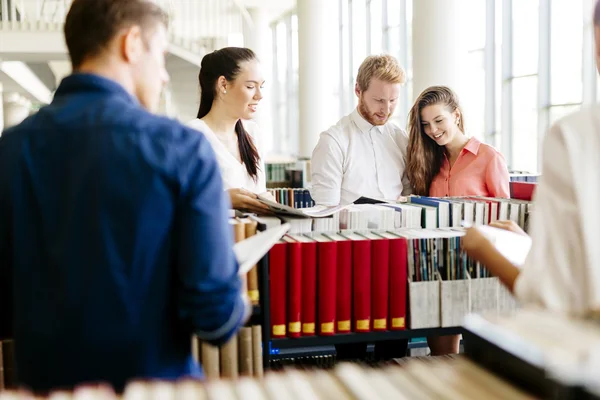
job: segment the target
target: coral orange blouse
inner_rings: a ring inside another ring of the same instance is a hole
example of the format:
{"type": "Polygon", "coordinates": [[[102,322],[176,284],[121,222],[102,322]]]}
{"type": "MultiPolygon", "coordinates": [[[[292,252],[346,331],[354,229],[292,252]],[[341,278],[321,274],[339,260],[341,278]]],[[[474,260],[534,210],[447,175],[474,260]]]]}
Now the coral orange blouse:
{"type": "Polygon", "coordinates": [[[467,142],[451,169],[447,157],[443,163],[441,169],[437,176],[433,179],[429,193],[431,197],[464,196],[479,196],[509,198],[510,194],[508,169],[504,157],[493,147],[481,142],[474,137],[467,142]]]}

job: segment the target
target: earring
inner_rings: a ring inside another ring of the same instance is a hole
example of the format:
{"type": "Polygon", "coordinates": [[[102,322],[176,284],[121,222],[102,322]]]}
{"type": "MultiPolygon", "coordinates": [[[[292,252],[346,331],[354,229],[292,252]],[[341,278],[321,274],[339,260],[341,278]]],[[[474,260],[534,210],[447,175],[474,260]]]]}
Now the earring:
{"type": "Polygon", "coordinates": [[[228,92],[225,90],[223,90],[223,94],[226,94],[228,92]]]}

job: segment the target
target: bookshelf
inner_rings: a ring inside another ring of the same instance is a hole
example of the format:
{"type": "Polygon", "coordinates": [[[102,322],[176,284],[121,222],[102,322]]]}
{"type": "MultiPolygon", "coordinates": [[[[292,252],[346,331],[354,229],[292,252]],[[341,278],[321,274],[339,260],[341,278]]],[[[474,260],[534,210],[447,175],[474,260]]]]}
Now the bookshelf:
{"type": "MultiPolygon", "coordinates": [[[[366,343],[371,344],[382,341],[418,338],[434,335],[453,335],[463,333],[463,329],[459,327],[449,327],[414,329],[410,329],[399,331],[391,331],[360,333],[337,334],[330,336],[315,336],[295,338],[271,338],[270,308],[269,258],[267,254],[258,264],[259,287],[260,295],[259,305],[253,308],[253,323],[260,323],[262,328],[263,364],[265,372],[270,369],[271,362],[280,358],[280,351],[284,349],[286,357],[292,358],[297,355],[304,355],[309,353],[313,356],[331,353],[331,347],[339,344],[366,343]]],[[[267,228],[259,225],[259,230],[267,228]]]]}

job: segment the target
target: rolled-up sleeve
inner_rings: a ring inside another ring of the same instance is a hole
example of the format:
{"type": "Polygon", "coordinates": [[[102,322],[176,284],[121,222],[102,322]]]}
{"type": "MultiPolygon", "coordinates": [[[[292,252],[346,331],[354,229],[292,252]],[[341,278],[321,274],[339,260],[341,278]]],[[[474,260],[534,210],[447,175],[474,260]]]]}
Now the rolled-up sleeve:
{"type": "Polygon", "coordinates": [[[192,330],[204,341],[217,345],[225,342],[234,335],[245,321],[248,311],[248,303],[241,294],[241,280],[238,275],[238,265],[234,256],[232,232],[228,221],[227,211],[230,207],[229,198],[224,191],[217,162],[210,144],[201,137],[196,143],[197,152],[190,152],[189,160],[180,164],[185,166],[185,170],[180,174],[182,190],[178,214],[176,219],[177,275],[178,280],[177,303],[180,318],[191,326],[192,330]]]}
{"type": "Polygon", "coordinates": [[[495,151],[486,168],[486,185],[490,196],[501,198],[510,198],[510,181],[509,174],[506,162],[502,154],[495,151]]]}
{"type": "Polygon", "coordinates": [[[585,266],[584,253],[581,248],[584,241],[580,222],[570,165],[562,139],[555,126],[547,135],[544,142],[542,174],[536,190],[530,227],[530,234],[532,238],[532,246],[515,284],[514,290],[516,298],[523,303],[533,303],[557,312],[572,311],[582,311],[584,307],[582,289],[585,285],[585,275],[581,272],[585,266]]]}
{"type": "Polygon", "coordinates": [[[320,136],[319,140],[312,154],[311,165],[311,180],[312,186],[310,192],[315,203],[328,206],[334,206],[340,204],[341,196],[341,188],[343,177],[343,153],[339,144],[329,132],[323,132],[320,136]]]}

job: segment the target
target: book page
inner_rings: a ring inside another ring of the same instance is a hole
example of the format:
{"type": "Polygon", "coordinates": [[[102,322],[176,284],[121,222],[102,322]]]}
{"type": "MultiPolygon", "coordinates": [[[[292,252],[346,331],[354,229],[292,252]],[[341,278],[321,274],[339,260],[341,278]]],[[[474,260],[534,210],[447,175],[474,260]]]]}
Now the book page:
{"type": "Polygon", "coordinates": [[[234,252],[239,265],[239,275],[245,275],[273,246],[278,241],[287,233],[290,228],[290,223],[285,224],[268,229],[262,232],[258,232],[249,238],[239,242],[234,245],[234,252]]]}

